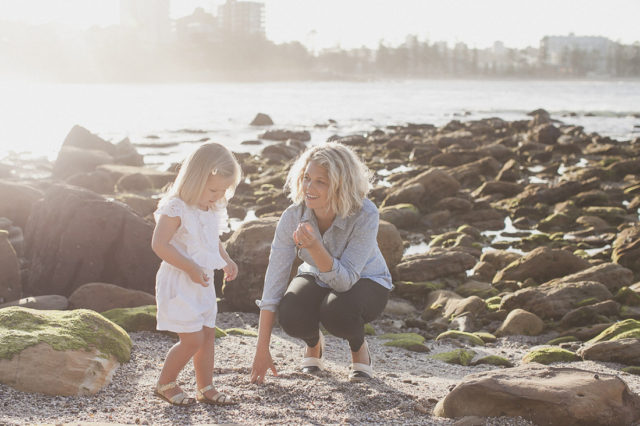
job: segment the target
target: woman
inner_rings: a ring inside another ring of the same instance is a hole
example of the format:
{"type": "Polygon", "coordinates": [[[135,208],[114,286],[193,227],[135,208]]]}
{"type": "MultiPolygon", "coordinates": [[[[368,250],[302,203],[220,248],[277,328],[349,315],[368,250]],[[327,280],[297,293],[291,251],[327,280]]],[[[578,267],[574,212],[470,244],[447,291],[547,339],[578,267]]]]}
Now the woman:
{"type": "Polygon", "coordinates": [[[377,317],[384,309],[392,286],[390,273],[377,244],[379,216],[378,209],[366,196],[371,187],[369,170],[349,148],[338,143],[327,143],[306,150],[296,161],[290,169],[285,186],[293,203],[282,215],[278,223],[271,249],[262,298],[257,304],[260,308],[259,334],[251,377],[252,383],[262,383],[268,369],[277,375],[270,352],[269,345],[276,309],[280,325],[287,334],[301,339],[307,344],[301,366],[304,372],[313,373],[322,369],[323,336],[319,329],[320,322],[332,334],[348,341],[352,354],[352,363],[349,377],[352,382],[373,378],[372,362],[364,336],[364,325],[377,317]],[[292,264],[297,255],[303,262],[295,278],[288,284],[292,264]]]}

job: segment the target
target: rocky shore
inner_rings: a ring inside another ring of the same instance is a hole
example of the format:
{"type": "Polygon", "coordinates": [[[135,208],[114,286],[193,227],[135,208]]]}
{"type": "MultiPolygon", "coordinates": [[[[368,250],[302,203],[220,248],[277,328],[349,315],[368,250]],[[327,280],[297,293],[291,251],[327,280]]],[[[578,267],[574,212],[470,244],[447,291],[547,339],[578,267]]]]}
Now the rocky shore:
{"type": "MultiPolygon", "coordinates": [[[[290,204],[281,191],[289,164],[307,145],[310,132],[277,129],[262,116],[253,125],[266,126],[256,139],[265,145],[259,155],[238,154],[245,178],[229,206],[230,217],[243,225],[223,237],[227,250],[240,266],[238,280],[224,287],[217,276],[220,313],[216,384],[241,398],[240,404],[226,409],[196,406],[184,411],[151,399],[151,388],[174,337],[153,332],[154,277],[159,261],[150,248],[155,203],[164,186],[173,180],[177,165],[161,171],[146,167],[134,143],[125,140],[113,145],[77,125],[70,131],[55,162],[0,163],[0,348],[0,422],[9,424],[76,422],[142,423],[372,423],[461,424],[631,424],[640,421],[640,228],[640,140],[613,140],[552,119],[545,110],[535,110],[528,120],[507,122],[499,118],[463,122],[454,120],[441,127],[421,123],[387,127],[368,133],[331,137],[352,147],[377,175],[371,198],[380,208],[381,219],[378,240],[396,285],[383,317],[368,326],[377,379],[367,385],[347,383],[348,352],[338,339],[328,336],[328,369],[319,378],[296,372],[302,346],[276,328],[273,353],[281,375],[260,388],[248,383],[257,323],[254,300],[259,298],[277,217],[290,204]],[[66,367],[83,364],[83,377],[66,367]],[[35,365],[46,356],[48,369],[35,365]]],[[[193,393],[193,372],[187,369],[181,379],[193,393]]]]}

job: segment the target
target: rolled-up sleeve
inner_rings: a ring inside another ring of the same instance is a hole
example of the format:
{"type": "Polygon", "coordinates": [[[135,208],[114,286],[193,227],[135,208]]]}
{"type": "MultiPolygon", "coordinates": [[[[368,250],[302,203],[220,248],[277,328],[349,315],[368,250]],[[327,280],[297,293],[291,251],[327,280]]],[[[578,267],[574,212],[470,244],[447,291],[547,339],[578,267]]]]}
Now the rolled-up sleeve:
{"type": "Polygon", "coordinates": [[[266,272],[262,298],[261,300],[256,300],[256,303],[261,310],[275,311],[287,288],[292,265],[296,256],[296,250],[292,235],[294,230],[292,227],[296,225],[293,220],[292,210],[287,210],[282,215],[277,225],[274,238],[271,247],[268,266],[266,272]]]}
{"type": "Polygon", "coordinates": [[[347,292],[360,279],[360,275],[371,255],[377,246],[377,237],[379,222],[379,215],[377,210],[373,211],[368,211],[357,219],[344,251],[339,258],[334,257],[331,271],[318,273],[318,278],[330,287],[337,292],[347,292]]]}

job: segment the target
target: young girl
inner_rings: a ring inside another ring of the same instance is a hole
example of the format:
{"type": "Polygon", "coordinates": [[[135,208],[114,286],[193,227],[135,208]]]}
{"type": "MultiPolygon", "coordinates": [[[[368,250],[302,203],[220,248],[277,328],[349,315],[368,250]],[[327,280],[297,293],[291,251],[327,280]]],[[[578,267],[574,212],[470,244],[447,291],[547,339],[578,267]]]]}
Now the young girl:
{"type": "Polygon", "coordinates": [[[219,234],[227,230],[226,202],[232,196],[240,180],[241,172],[240,166],[230,151],[220,144],[210,143],[201,146],[187,158],[181,167],[173,186],[160,202],[155,214],[156,224],[152,240],[152,249],[162,260],[156,279],[157,329],[173,331],[179,335],[179,342],[169,350],[155,390],[156,395],[175,405],[192,405],[195,400],[186,396],[176,383],[177,376],[192,357],[196,375],[197,401],[210,404],[225,405],[236,403],[229,396],[216,390],[212,384],[214,361],[215,322],[217,311],[216,293],[213,283],[213,273],[215,269],[223,269],[227,280],[234,280],[238,272],[237,266],[230,258],[219,240],[219,234]]]}

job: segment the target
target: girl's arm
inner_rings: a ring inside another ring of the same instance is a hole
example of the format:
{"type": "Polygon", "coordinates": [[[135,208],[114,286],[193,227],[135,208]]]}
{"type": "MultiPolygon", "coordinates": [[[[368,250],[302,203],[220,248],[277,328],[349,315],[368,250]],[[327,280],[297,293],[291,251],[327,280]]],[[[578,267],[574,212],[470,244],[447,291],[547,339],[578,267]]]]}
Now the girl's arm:
{"type": "Polygon", "coordinates": [[[272,330],[275,319],[275,312],[267,310],[261,310],[260,312],[258,338],[257,345],[251,372],[251,383],[263,383],[267,370],[271,370],[275,377],[278,375],[271,356],[269,347],[272,330]]]}
{"type": "Polygon", "coordinates": [[[209,278],[195,262],[181,254],[174,246],[170,244],[171,239],[178,229],[181,223],[180,217],[170,217],[164,214],[159,216],[153,235],[151,245],[153,251],[164,261],[186,272],[194,282],[204,286],[208,286],[209,278]]]}
{"type": "Polygon", "coordinates": [[[228,264],[222,269],[225,273],[225,280],[230,281],[234,280],[237,276],[238,272],[238,267],[236,263],[231,259],[223,245],[222,242],[219,242],[219,250],[220,254],[223,259],[228,264]]]}

